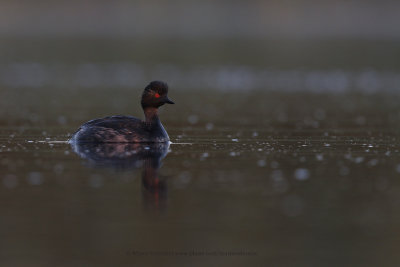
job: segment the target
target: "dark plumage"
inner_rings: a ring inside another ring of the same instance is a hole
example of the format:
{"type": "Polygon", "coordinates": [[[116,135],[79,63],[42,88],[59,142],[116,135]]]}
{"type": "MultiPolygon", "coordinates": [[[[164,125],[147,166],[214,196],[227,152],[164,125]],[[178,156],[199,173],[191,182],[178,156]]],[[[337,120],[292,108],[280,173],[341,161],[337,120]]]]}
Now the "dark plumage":
{"type": "Polygon", "coordinates": [[[158,117],[158,108],[166,103],[170,104],[174,104],[168,97],[168,86],[166,83],[159,81],[152,81],[145,89],[142,95],[141,103],[145,116],[145,122],[139,119],[131,116],[124,116],[120,115],[91,120],[82,125],[73,135],[69,143],[138,143],[145,142],[149,143],[160,142],[169,142],[169,137],[158,117]]]}

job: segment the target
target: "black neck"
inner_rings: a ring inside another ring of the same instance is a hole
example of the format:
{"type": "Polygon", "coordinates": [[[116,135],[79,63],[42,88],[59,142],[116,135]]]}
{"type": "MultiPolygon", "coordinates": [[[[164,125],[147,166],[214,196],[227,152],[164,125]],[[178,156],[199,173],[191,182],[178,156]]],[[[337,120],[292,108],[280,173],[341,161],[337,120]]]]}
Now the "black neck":
{"type": "Polygon", "coordinates": [[[147,123],[155,123],[159,121],[158,114],[158,108],[150,107],[146,107],[145,109],[144,107],[145,121],[147,123]]]}

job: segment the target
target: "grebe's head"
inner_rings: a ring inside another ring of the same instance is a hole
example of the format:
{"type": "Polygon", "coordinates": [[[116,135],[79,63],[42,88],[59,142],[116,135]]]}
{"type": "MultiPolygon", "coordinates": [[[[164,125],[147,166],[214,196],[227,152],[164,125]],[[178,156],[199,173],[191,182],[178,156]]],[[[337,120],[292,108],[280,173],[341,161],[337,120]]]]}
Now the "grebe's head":
{"type": "Polygon", "coordinates": [[[168,96],[168,86],[165,82],[159,81],[153,81],[147,86],[146,87],[142,95],[141,104],[144,110],[144,108],[146,108],[150,107],[157,108],[167,103],[168,104],[174,104],[174,102],[169,99],[168,96]]]}

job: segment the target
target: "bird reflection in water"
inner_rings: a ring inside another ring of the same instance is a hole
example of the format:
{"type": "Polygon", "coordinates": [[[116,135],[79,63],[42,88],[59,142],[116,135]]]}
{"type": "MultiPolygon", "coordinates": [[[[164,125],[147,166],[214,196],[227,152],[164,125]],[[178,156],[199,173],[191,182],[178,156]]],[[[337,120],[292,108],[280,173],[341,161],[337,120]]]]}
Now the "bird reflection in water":
{"type": "Polygon", "coordinates": [[[143,197],[146,208],[164,209],[166,204],[167,190],[166,178],[161,178],[158,172],[162,164],[161,161],[167,155],[169,148],[169,142],[164,143],[80,143],[72,143],[71,145],[75,153],[86,160],[91,167],[103,167],[118,170],[127,170],[143,167],[142,175],[143,197]]]}

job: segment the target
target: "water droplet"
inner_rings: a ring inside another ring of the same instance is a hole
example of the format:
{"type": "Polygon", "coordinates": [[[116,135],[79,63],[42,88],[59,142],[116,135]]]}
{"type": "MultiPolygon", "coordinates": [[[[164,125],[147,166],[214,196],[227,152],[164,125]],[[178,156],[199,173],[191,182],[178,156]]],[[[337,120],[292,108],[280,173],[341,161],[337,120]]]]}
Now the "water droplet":
{"type": "Polygon", "coordinates": [[[285,179],[281,170],[273,170],[270,177],[271,178],[272,184],[275,191],[278,192],[282,193],[287,191],[289,187],[289,184],[287,180],[285,179]]]}
{"type": "Polygon", "coordinates": [[[308,169],[303,168],[299,168],[295,170],[294,176],[296,179],[301,181],[309,179],[310,173],[308,169]]]}
{"type": "Polygon", "coordinates": [[[34,185],[39,185],[43,183],[43,178],[42,173],[38,172],[32,172],[28,174],[27,180],[29,184],[34,185]]]}
{"type": "Polygon", "coordinates": [[[15,188],[18,184],[18,180],[16,176],[12,174],[8,174],[3,177],[3,182],[4,186],[7,186],[5,187],[12,189],[10,188],[15,188]]]}
{"type": "Polygon", "coordinates": [[[388,187],[388,182],[386,178],[382,177],[377,177],[376,182],[375,180],[375,185],[378,190],[381,191],[385,191],[388,187]]]}
{"type": "Polygon", "coordinates": [[[396,170],[399,174],[400,172],[400,165],[399,163],[396,167],[396,170]]]}
{"type": "Polygon", "coordinates": [[[279,167],[279,163],[276,161],[272,161],[270,164],[271,168],[275,169],[279,167]]]}
{"type": "Polygon", "coordinates": [[[188,122],[192,124],[196,124],[199,120],[198,116],[196,115],[190,115],[188,118],[188,122]]]}
{"type": "Polygon", "coordinates": [[[342,176],[347,176],[350,172],[349,168],[345,166],[340,166],[339,170],[339,174],[342,176]]]}
{"type": "Polygon", "coordinates": [[[98,188],[102,186],[103,186],[104,182],[104,178],[102,176],[95,174],[94,174],[89,177],[89,184],[91,187],[98,188]]]}
{"type": "Polygon", "coordinates": [[[61,164],[56,164],[53,168],[54,172],[57,174],[61,174],[63,172],[64,168],[65,167],[61,164]]]}
{"type": "Polygon", "coordinates": [[[371,159],[368,163],[367,162],[368,166],[372,166],[370,167],[375,166],[378,164],[379,160],[377,159],[371,159]]]}
{"type": "Polygon", "coordinates": [[[292,217],[298,216],[302,214],[305,206],[304,201],[299,197],[295,195],[290,195],[286,197],[285,197],[282,203],[282,209],[283,213],[287,216],[292,217]]]}
{"type": "Polygon", "coordinates": [[[284,123],[288,121],[288,115],[284,112],[279,112],[277,115],[277,120],[282,123],[284,123]]]}
{"type": "Polygon", "coordinates": [[[257,161],[257,165],[260,167],[262,167],[266,166],[266,160],[262,159],[261,159],[257,161]]]}
{"type": "Polygon", "coordinates": [[[209,157],[209,153],[207,152],[205,152],[201,154],[200,159],[201,160],[203,161],[204,160],[209,157]]]}
{"type": "Polygon", "coordinates": [[[184,184],[188,184],[190,181],[192,177],[191,178],[191,173],[187,171],[184,171],[180,173],[179,178],[180,182],[184,184]]]}
{"type": "Polygon", "coordinates": [[[191,173],[187,171],[184,171],[179,174],[178,179],[175,179],[174,181],[174,185],[178,188],[183,188],[187,186],[190,182],[192,178],[192,177],[191,173]]]}
{"type": "Polygon", "coordinates": [[[320,109],[316,109],[314,112],[314,117],[319,120],[321,120],[325,119],[326,116],[325,111],[326,110],[320,109]]]}
{"type": "Polygon", "coordinates": [[[283,172],[280,170],[275,170],[273,171],[272,171],[271,175],[271,179],[273,179],[275,181],[283,179],[283,172]]]}
{"type": "Polygon", "coordinates": [[[359,156],[361,157],[356,157],[354,160],[354,162],[358,164],[363,162],[364,161],[364,157],[359,156]]]}
{"type": "Polygon", "coordinates": [[[206,126],[206,130],[210,130],[209,131],[213,129],[214,128],[214,124],[212,123],[207,123],[206,126]]]}
{"type": "Polygon", "coordinates": [[[57,118],[57,122],[61,125],[65,125],[67,122],[67,120],[65,116],[60,116],[57,118]]]}
{"type": "Polygon", "coordinates": [[[355,120],[356,124],[360,125],[364,125],[366,122],[366,118],[363,116],[358,116],[355,120]]]}

